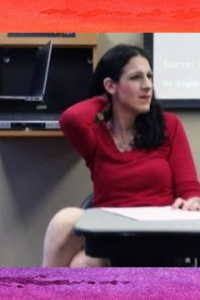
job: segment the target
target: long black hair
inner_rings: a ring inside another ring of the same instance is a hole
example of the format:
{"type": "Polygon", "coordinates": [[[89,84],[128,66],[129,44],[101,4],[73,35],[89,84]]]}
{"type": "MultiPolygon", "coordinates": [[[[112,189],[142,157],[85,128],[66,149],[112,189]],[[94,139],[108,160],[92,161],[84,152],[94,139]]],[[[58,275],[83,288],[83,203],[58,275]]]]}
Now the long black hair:
{"type": "MultiPolygon", "coordinates": [[[[132,57],[141,56],[147,59],[152,68],[152,65],[149,54],[146,50],[139,47],[123,44],[115,46],[106,52],[99,61],[94,72],[91,83],[90,90],[90,97],[106,94],[111,101],[111,97],[105,89],[103,82],[106,77],[111,78],[114,82],[118,82],[125,66],[129,61],[132,57]]],[[[153,94],[150,109],[147,113],[139,114],[136,118],[134,124],[135,133],[134,138],[134,145],[139,148],[150,150],[158,147],[164,143],[165,139],[165,123],[162,109],[160,105],[156,99],[154,93],[153,94]]],[[[112,114],[112,104],[110,111],[103,112],[103,116],[102,120],[107,120],[111,118],[112,114]]]]}

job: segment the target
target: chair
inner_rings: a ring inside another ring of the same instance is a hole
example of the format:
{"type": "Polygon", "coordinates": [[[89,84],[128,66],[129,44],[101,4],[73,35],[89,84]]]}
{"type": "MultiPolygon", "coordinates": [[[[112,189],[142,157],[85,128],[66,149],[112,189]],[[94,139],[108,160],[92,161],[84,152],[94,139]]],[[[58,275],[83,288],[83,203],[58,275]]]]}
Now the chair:
{"type": "Polygon", "coordinates": [[[80,206],[80,208],[85,209],[92,208],[93,206],[92,202],[94,195],[93,193],[92,193],[88,195],[83,201],[80,206]]]}
{"type": "MultiPolygon", "coordinates": [[[[174,261],[175,266],[180,267],[194,267],[198,265],[198,259],[196,258],[187,257],[183,258],[176,259],[175,263],[174,261]]],[[[91,193],[84,199],[80,206],[80,208],[85,209],[92,208],[93,206],[92,200],[93,200],[94,195],[95,194],[91,193]]]]}

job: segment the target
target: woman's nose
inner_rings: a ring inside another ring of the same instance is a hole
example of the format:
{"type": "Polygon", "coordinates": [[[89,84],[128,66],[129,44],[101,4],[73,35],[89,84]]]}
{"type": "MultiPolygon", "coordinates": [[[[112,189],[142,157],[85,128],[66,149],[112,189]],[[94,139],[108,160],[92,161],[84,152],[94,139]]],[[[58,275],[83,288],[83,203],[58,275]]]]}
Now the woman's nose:
{"type": "Polygon", "coordinates": [[[153,84],[152,83],[152,79],[147,77],[144,77],[143,81],[142,88],[147,89],[152,89],[153,84]]]}

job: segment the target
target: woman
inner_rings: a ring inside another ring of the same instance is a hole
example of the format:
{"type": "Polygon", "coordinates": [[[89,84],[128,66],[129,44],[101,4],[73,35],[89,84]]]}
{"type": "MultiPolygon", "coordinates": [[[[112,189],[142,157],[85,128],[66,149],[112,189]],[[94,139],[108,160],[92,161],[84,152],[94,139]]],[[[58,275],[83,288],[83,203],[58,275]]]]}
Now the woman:
{"type": "MultiPolygon", "coordinates": [[[[157,206],[172,205],[172,207],[187,210],[200,210],[200,186],[198,182],[194,164],[185,132],[178,118],[170,113],[163,113],[158,103],[154,97],[151,66],[149,57],[143,49],[128,45],[118,45],[109,50],[100,60],[95,70],[91,87],[91,98],[72,106],[63,113],[60,119],[60,124],[65,136],[84,159],[91,172],[94,188],[94,207],[117,206],[157,206]]],[[[43,266],[68,266],[72,267],[91,266],[108,266],[109,262],[103,259],[87,257],[84,253],[83,239],[74,235],[73,227],[84,211],[78,208],[66,208],[56,214],[49,224],[45,238],[43,266]]]]}

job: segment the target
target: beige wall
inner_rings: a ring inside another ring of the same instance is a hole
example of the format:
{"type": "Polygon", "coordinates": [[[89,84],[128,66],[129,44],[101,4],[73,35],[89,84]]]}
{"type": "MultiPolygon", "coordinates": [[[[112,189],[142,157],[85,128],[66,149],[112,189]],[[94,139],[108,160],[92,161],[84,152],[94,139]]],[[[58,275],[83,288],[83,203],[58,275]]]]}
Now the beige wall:
{"type": "Polygon", "coordinates": [[[99,56],[101,57],[108,49],[117,44],[122,43],[135,44],[133,45],[142,46],[143,44],[143,35],[138,33],[139,34],[125,33],[99,33],[98,36],[98,46],[99,56]]]}
{"type": "MultiPolygon", "coordinates": [[[[65,142],[63,138],[0,138],[0,242],[1,246],[0,253],[0,267],[5,266],[9,267],[16,266],[41,266],[43,240],[47,224],[55,212],[66,206],[79,205],[81,201],[92,189],[89,172],[86,168],[84,163],[73,149],[65,142]]],[[[199,111],[193,112],[177,112],[183,122],[188,135],[198,172],[200,178],[200,147],[198,129],[200,125],[199,111]]],[[[99,54],[100,56],[110,47],[118,43],[128,43],[142,45],[142,35],[129,33],[103,33],[99,35],[99,54]]]]}

